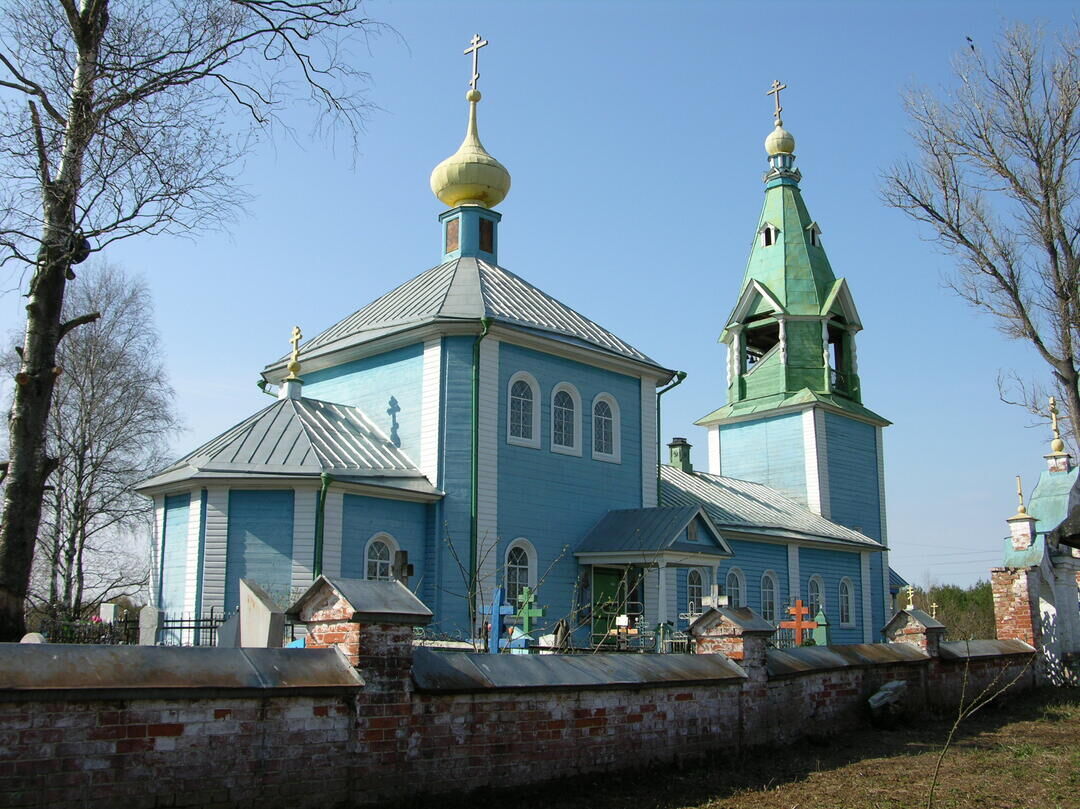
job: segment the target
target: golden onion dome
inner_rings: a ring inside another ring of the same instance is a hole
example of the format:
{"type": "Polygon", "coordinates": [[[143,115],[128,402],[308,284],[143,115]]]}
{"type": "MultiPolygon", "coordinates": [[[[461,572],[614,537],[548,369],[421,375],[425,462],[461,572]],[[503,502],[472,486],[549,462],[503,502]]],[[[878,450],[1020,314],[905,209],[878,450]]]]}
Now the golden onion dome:
{"type": "Polygon", "coordinates": [[[437,165],[431,174],[430,185],[436,197],[450,208],[465,205],[477,205],[492,209],[505,198],[511,186],[511,177],[507,169],[485,150],[478,136],[476,107],[481,98],[481,92],[472,88],[465,95],[470,107],[467,131],[461,146],[455,153],[437,165]]]}
{"type": "Polygon", "coordinates": [[[795,140],[793,135],[789,132],[778,122],[773,131],[769,134],[765,140],[765,150],[770,157],[779,154],[793,154],[795,149],[795,140]]]}

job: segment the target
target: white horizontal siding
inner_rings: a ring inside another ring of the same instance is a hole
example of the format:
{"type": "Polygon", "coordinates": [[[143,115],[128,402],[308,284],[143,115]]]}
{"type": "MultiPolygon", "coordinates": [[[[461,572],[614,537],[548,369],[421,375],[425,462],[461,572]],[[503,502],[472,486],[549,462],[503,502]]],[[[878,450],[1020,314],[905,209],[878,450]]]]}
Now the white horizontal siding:
{"type": "Polygon", "coordinates": [[[441,393],[441,339],[434,339],[425,342],[423,352],[421,405],[421,428],[419,469],[435,487],[441,484],[438,479],[439,428],[441,393]]]}
{"type": "Polygon", "coordinates": [[[212,607],[220,612],[224,606],[228,529],[228,503],[229,489],[222,487],[208,488],[204,557],[202,614],[207,615],[212,607]]]}
{"type": "Polygon", "coordinates": [[[199,561],[199,545],[201,522],[202,499],[200,490],[193,490],[191,494],[188,515],[188,531],[186,552],[184,596],[182,609],[184,614],[193,616],[197,609],[196,598],[198,587],[199,561]]]}

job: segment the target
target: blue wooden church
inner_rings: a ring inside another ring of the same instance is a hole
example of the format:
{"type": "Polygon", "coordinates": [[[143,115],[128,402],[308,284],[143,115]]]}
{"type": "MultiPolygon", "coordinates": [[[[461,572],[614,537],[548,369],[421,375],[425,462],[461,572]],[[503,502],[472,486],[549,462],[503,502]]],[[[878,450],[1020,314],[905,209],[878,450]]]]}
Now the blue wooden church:
{"type": "Polygon", "coordinates": [[[801,195],[792,138],[779,118],[766,142],[765,200],[743,282],[723,332],[729,380],[728,404],[697,422],[707,428],[710,474],[695,470],[685,438],[671,441],[666,465],[658,457],[658,391],[678,381],[675,372],[498,264],[498,206],[510,189],[510,174],[479,142],[475,80],[469,92],[467,133],[459,150],[432,171],[431,190],[448,207],[441,215],[441,261],[302,344],[296,329],[292,354],[269,364],[261,374],[279,392],[276,401],[138,486],[156,502],[153,598],[166,613],[203,614],[237,608],[240,578],[252,579],[284,603],[318,576],[389,579],[411,568],[408,584],[434,613],[437,632],[477,638],[497,586],[513,605],[528,586],[545,612],[534,634],[549,632],[563,619],[577,645],[604,642],[618,626],[682,628],[716,594],[776,621],[797,597],[827,617],[833,643],[876,642],[885,623],[889,595],[881,430],[888,422],[862,406],[854,344],[861,324],[846,282],[834,276],[801,195]]]}

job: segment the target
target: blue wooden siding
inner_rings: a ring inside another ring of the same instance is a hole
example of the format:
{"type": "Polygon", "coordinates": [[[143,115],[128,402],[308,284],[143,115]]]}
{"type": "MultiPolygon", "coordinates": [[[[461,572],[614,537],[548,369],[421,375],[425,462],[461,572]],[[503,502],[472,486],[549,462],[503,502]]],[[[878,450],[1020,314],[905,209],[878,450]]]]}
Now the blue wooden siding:
{"type": "Polygon", "coordinates": [[[863,643],[863,629],[861,571],[860,553],[856,552],[845,552],[803,547],[799,549],[800,581],[800,598],[808,604],[808,581],[814,574],[820,576],[824,584],[823,596],[825,613],[830,623],[832,644],[863,643]],[[843,577],[850,578],[853,588],[853,626],[843,628],[840,623],[839,584],[843,577]]]}
{"type": "Polygon", "coordinates": [[[541,633],[561,618],[570,618],[571,603],[576,596],[586,603],[590,595],[579,585],[587,580],[572,553],[584,536],[608,510],[641,507],[641,380],[510,344],[501,343],[499,364],[498,503],[499,563],[501,568],[508,542],[523,536],[533,543],[538,555],[539,603],[547,607],[547,615],[539,623],[541,633]],[[507,387],[512,374],[525,370],[535,377],[539,385],[541,448],[535,449],[507,443],[507,387]],[[581,457],[551,452],[551,391],[561,381],[576,386],[582,402],[581,457]],[[621,464],[593,460],[591,404],[596,394],[607,392],[617,400],[620,412],[621,464]]]}
{"type": "MultiPolygon", "coordinates": [[[[424,571],[424,542],[427,523],[426,513],[428,508],[426,504],[390,500],[346,494],[343,499],[342,562],[341,575],[345,578],[366,578],[366,562],[364,555],[368,540],[377,533],[384,532],[393,537],[401,550],[407,551],[416,572],[424,571]]],[[[410,588],[416,585],[415,577],[410,583],[410,588]]]]}
{"type": "Polygon", "coordinates": [[[803,504],[807,503],[802,421],[802,414],[796,413],[757,420],[720,426],[721,473],[725,476],[762,483],[776,489],[803,504]]]}
{"type": "Polygon", "coordinates": [[[443,372],[441,393],[443,404],[440,486],[446,495],[436,508],[435,541],[432,556],[433,587],[428,604],[435,614],[433,630],[440,631],[469,630],[467,584],[455,555],[466,568],[469,563],[470,504],[471,414],[472,350],[475,337],[444,337],[442,349],[443,372]]]}
{"type": "Polygon", "coordinates": [[[284,604],[290,600],[291,562],[293,543],[293,490],[231,490],[229,494],[225,593],[225,610],[229,612],[237,609],[239,600],[239,579],[244,578],[252,580],[263,588],[280,603],[284,604]]]}
{"type": "Polygon", "coordinates": [[[182,612],[184,601],[184,592],[186,583],[189,527],[190,493],[165,497],[165,512],[162,536],[163,545],[161,553],[161,580],[159,586],[159,605],[163,611],[174,614],[182,612]]]}
{"type": "Polygon", "coordinates": [[[880,509],[876,431],[871,425],[832,413],[825,413],[825,422],[828,459],[830,514],[833,521],[858,530],[877,540],[881,540],[880,509]]]}
{"type": "Polygon", "coordinates": [[[778,619],[783,615],[782,611],[788,600],[788,579],[787,546],[783,544],[728,538],[734,556],[722,564],[718,573],[718,582],[722,587],[726,586],[727,573],[734,567],[742,571],[745,584],[745,591],[743,595],[743,604],[752,608],[757,612],[761,613],[761,578],[766,570],[771,570],[776,574],[778,619]]]}
{"type": "Polygon", "coordinates": [[[315,372],[304,372],[303,396],[358,407],[415,461],[419,460],[421,428],[423,344],[417,344],[315,372]],[[391,407],[391,397],[396,401],[396,408],[391,407]]]}

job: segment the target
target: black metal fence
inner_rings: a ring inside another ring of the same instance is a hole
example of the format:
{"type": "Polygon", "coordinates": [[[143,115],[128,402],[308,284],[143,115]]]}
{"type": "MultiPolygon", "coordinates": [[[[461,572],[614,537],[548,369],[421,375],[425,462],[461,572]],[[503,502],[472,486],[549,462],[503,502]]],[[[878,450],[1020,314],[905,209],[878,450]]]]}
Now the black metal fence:
{"type": "Polygon", "coordinates": [[[216,646],[218,628],[232,616],[212,606],[208,613],[199,615],[183,614],[171,615],[163,614],[157,632],[156,645],[173,646],[216,646]]]}
{"type": "Polygon", "coordinates": [[[137,645],[139,638],[139,625],[137,616],[127,616],[110,623],[91,620],[72,621],[46,618],[41,622],[39,630],[48,642],[74,644],[137,645]]]}

